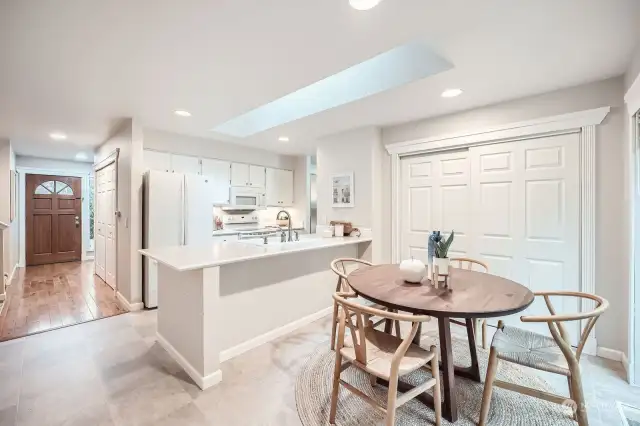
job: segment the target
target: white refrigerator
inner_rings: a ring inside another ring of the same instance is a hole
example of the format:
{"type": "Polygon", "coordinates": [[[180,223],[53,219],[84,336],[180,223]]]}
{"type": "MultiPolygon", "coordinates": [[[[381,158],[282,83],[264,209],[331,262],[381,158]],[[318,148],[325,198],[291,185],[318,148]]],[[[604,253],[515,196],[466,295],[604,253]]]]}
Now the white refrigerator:
{"type": "MultiPolygon", "coordinates": [[[[166,246],[193,245],[201,245],[211,243],[212,239],[213,225],[214,183],[211,178],[199,175],[172,173],[151,170],[146,172],[144,177],[143,240],[143,248],[150,248],[166,246]]],[[[157,262],[144,257],[143,280],[143,300],[146,308],[157,308],[157,262]]]]}

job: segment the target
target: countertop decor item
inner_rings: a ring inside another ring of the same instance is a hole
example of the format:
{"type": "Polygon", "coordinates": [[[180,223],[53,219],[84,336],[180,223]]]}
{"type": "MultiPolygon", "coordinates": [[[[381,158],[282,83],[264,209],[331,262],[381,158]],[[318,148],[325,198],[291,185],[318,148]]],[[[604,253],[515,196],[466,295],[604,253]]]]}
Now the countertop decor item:
{"type": "Polygon", "coordinates": [[[400,271],[403,278],[405,282],[418,284],[422,281],[426,274],[427,270],[425,264],[419,260],[413,258],[404,260],[400,263],[400,271]]]}
{"type": "Polygon", "coordinates": [[[343,225],[344,227],[344,236],[349,236],[353,230],[353,226],[351,222],[334,220],[335,221],[330,221],[330,226],[343,225]]]}
{"type": "Polygon", "coordinates": [[[343,173],[337,174],[332,177],[332,207],[354,207],[354,172],[349,172],[347,173],[343,173]]]}

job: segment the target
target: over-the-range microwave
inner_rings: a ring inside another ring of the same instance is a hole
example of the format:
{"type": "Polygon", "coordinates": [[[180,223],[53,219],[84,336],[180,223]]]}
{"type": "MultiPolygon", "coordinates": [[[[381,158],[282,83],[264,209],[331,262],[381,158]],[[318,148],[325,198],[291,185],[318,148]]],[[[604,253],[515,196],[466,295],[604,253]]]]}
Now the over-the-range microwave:
{"type": "Polygon", "coordinates": [[[231,187],[230,192],[230,202],[228,208],[247,210],[265,208],[266,204],[264,189],[245,187],[231,187]]]}

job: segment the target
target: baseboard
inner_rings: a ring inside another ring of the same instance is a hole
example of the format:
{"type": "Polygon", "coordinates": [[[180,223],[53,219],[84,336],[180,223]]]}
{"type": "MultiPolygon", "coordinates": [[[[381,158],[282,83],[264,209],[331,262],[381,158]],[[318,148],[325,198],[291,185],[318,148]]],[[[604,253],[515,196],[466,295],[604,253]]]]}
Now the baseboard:
{"type": "Polygon", "coordinates": [[[15,273],[18,267],[19,267],[18,264],[15,264],[10,275],[8,276],[6,284],[7,287],[10,286],[15,275],[15,273]]]}
{"type": "Polygon", "coordinates": [[[204,390],[217,384],[222,381],[222,371],[219,369],[210,375],[204,376],[200,375],[196,369],[158,332],[156,332],[157,340],[160,344],[169,354],[184,370],[194,381],[198,387],[204,390]]]}
{"type": "Polygon", "coordinates": [[[598,356],[597,353],[598,350],[597,341],[595,337],[592,336],[588,338],[585,344],[583,349],[583,353],[588,354],[586,355],[598,356]]]}
{"type": "Polygon", "coordinates": [[[235,346],[220,352],[220,362],[226,361],[250,350],[290,333],[295,330],[311,323],[333,312],[333,305],[327,308],[275,329],[235,346]]]}
{"type": "Polygon", "coordinates": [[[144,306],[143,302],[139,302],[131,303],[118,291],[116,294],[117,299],[125,309],[126,309],[130,312],[139,311],[143,310],[144,306]]]}
{"type": "Polygon", "coordinates": [[[611,349],[602,347],[598,347],[597,352],[597,356],[603,358],[615,361],[617,361],[622,363],[627,373],[628,373],[629,369],[629,362],[627,357],[625,353],[621,351],[611,349]]]}

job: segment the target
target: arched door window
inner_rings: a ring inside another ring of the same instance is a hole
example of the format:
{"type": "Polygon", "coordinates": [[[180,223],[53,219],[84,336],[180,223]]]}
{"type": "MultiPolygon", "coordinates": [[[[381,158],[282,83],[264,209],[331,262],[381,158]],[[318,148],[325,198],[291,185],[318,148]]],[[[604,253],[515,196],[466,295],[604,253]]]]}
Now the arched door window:
{"type": "Polygon", "coordinates": [[[60,181],[46,181],[37,186],[33,194],[40,195],[49,195],[53,194],[64,195],[75,195],[71,187],[65,183],[60,181]]]}

